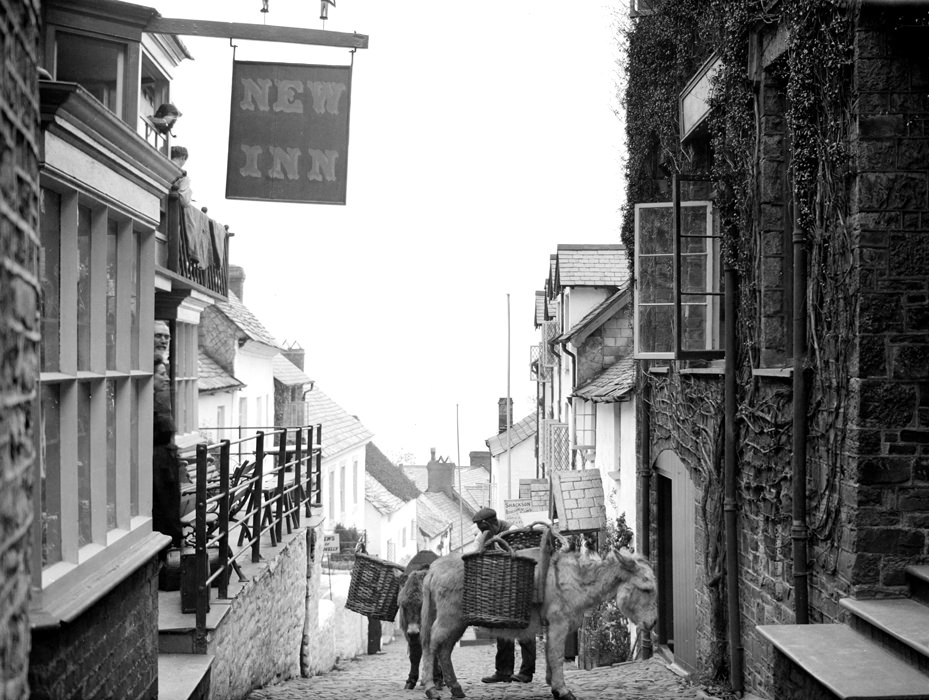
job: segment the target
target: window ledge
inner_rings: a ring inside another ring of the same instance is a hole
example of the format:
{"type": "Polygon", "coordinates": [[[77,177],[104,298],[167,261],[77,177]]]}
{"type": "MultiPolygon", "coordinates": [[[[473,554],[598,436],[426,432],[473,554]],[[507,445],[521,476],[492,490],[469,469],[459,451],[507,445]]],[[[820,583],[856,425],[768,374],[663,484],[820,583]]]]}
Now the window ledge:
{"type": "Polygon", "coordinates": [[[48,590],[39,592],[33,589],[33,602],[29,612],[32,629],[51,628],[72,621],[111,591],[129,576],[170,544],[170,538],[158,532],[150,532],[136,540],[129,548],[114,555],[106,551],[117,547],[108,547],[101,552],[103,560],[95,567],[92,561],[78,566],[73,573],[81,580],[73,580],[71,576],[64,577],[54,591],[48,590]]]}
{"type": "Polygon", "coordinates": [[[793,375],[793,367],[782,367],[780,368],[754,368],[752,371],[753,376],[790,379],[793,375]]]}
{"type": "Polygon", "coordinates": [[[690,368],[683,368],[678,371],[682,375],[710,375],[723,376],[725,372],[724,367],[718,367],[690,368]]]}
{"type": "Polygon", "coordinates": [[[659,366],[657,367],[649,367],[647,371],[651,374],[667,374],[670,368],[667,366],[659,366]]]}

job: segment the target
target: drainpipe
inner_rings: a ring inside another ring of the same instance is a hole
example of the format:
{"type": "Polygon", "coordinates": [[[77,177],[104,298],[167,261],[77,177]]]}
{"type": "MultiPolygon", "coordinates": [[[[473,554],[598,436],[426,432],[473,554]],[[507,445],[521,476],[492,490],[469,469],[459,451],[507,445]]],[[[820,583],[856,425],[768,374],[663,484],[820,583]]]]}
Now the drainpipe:
{"type": "Polygon", "coordinates": [[[808,613],[807,522],[806,465],[807,419],[808,405],[806,373],[807,282],[807,266],[806,237],[799,225],[799,206],[795,195],[793,200],[794,222],[792,239],[793,257],[793,334],[792,345],[793,363],[792,372],[793,408],[792,431],[793,435],[792,474],[792,522],[791,535],[793,546],[793,566],[796,624],[807,624],[809,620],[808,613]]]}
{"type": "MultiPolygon", "coordinates": [[[[650,562],[650,497],[651,473],[650,416],[648,404],[650,396],[650,383],[647,377],[648,361],[642,359],[639,363],[639,390],[637,394],[638,457],[637,469],[638,485],[637,489],[638,507],[637,505],[639,527],[637,533],[638,551],[650,562]]],[[[642,633],[641,659],[648,659],[652,657],[653,651],[651,635],[642,633]]]]}
{"type": "Polygon", "coordinates": [[[726,265],[724,273],[725,279],[724,307],[725,323],[724,396],[724,517],[726,554],[726,580],[730,681],[733,691],[740,694],[743,689],[743,651],[741,639],[741,624],[739,602],[739,563],[736,486],[737,453],[735,420],[737,399],[736,392],[737,373],[736,298],[737,272],[731,265],[726,265]]]}

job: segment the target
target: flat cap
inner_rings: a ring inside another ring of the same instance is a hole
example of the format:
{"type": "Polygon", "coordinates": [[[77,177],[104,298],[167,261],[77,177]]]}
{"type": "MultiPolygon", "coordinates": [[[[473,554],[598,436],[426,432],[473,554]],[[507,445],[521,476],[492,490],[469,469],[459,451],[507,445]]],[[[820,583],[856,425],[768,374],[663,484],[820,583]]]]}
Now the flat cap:
{"type": "Polygon", "coordinates": [[[474,516],[472,520],[475,523],[485,520],[498,517],[495,510],[489,507],[485,507],[477,512],[474,516]]]}

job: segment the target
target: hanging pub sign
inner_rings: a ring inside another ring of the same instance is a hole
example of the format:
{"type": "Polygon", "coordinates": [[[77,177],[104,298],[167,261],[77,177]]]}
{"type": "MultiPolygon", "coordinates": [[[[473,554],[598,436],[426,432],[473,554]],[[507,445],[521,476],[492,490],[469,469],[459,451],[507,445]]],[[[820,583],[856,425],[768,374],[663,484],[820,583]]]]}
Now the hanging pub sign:
{"type": "Polygon", "coordinates": [[[226,198],[290,202],[345,204],[351,75],[351,67],[234,61],[226,190],[226,198]]]}

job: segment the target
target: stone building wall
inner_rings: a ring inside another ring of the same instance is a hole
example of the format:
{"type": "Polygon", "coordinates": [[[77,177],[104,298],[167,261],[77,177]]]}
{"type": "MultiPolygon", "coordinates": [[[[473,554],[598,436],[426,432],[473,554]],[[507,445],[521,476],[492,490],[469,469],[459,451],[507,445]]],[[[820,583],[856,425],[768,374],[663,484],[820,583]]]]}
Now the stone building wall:
{"type": "Polygon", "coordinates": [[[153,558],[124,580],[93,606],[73,621],[57,627],[33,631],[29,673],[32,700],[69,700],[75,698],[117,698],[147,700],[157,697],[158,617],[157,561],[153,558]]]}
{"type": "Polygon", "coordinates": [[[39,32],[39,1],[0,0],[0,43],[3,59],[0,69],[0,397],[0,535],[0,581],[4,582],[0,591],[0,698],[11,700],[28,697],[28,658],[30,647],[28,604],[30,578],[31,536],[35,416],[33,407],[36,395],[39,360],[38,206],[39,196],[37,138],[39,110],[36,72],[39,32]]]}
{"type": "Polygon", "coordinates": [[[929,192],[929,60],[924,49],[929,30],[905,27],[919,24],[919,12],[868,8],[862,12],[856,34],[856,83],[859,113],[853,148],[858,173],[854,193],[854,224],[858,235],[861,292],[858,368],[861,404],[855,437],[861,457],[858,476],[857,558],[850,570],[856,593],[864,595],[904,591],[903,567],[917,557],[928,554],[929,518],[929,192]]]}

